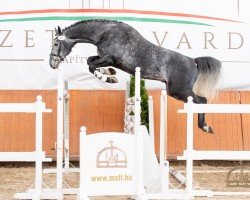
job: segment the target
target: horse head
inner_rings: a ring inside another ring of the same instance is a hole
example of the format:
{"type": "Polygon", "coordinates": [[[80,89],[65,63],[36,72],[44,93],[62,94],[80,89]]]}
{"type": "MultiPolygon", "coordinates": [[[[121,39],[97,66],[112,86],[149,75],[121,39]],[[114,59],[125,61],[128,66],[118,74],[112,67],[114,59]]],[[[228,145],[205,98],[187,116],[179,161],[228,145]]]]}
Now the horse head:
{"type": "Polygon", "coordinates": [[[67,38],[64,34],[59,25],[57,29],[55,29],[55,37],[50,55],[50,64],[51,68],[56,69],[57,69],[59,65],[71,51],[72,48],[76,43],[77,42],[73,39],[67,38]]]}

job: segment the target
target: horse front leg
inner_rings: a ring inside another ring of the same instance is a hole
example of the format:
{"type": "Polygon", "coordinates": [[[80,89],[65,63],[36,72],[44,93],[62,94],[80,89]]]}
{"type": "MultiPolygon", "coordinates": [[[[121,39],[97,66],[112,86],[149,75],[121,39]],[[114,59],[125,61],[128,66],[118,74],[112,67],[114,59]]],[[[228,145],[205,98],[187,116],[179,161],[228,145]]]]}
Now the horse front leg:
{"type": "Polygon", "coordinates": [[[116,76],[108,76],[99,72],[100,71],[96,70],[95,69],[94,74],[97,78],[103,82],[110,83],[118,83],[118,80],[114,77],[116,76]]]}
{"type": "Polygon", "coordinates": [[[118,83],[118,80],[113,76],[105,76],[107,75],[111,75],[116,74],[116,72],[113,68],[105,69],[99,67],[103,67],[110,66],[114,65],[114,64],[113,60],[108,57],[109,56],[105,56],[101,58],[96,58],[93,62],[89,62],[89,71],[92,73],[99,79],[103,82],[112,83],[118,83]],[[100,68],[100,69],[96,69],[98,68],[100,68]]]}
{"type": "Polygon", "coordinates": [[[87,63],[89,65],[97,59],[101,59],[100,58],[99,56],[90,56],[89,58],[88,56],[87,63]]]}
{"type": "Polygon", "coordinates": [[[112,59],[111,59],[107,56],[100,57],[98,56],[92,56],[87,59],[87,63],[89,66],[89,71],[92,73],[94,73],[95,70],[98,70],[100,73],[108,75],[115,75],[116,73],[116,72],[113,68],[103,69],[105,68],[100,68],[101,67],[111,66],[115,64],[114,63],[112,59]],[[95,69],[98,68],[99,68],[101,69],[95,69]]]}
{"type": "Polygon", "coordinates": [[[108,69],[103,68],[100,68],[96,69],[96,70],[103,74],[111,76],[109,75],[116,75],[116,71],[112,68],[106,68],[108,69]]]}

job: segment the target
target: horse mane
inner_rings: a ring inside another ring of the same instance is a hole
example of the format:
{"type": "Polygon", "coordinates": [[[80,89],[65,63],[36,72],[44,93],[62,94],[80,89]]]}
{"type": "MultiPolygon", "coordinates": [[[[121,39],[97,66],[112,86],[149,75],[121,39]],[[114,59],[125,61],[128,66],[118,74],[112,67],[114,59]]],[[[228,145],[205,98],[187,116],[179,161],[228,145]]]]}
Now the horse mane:
{"type": "Polygon", "coordinates": [[[123,23],[123,22],[118,21],[114,20],[103,19],[99,18],[101,19],[96,19],[82,20],[76,22],[69,26],[64,28],[62,31],[65,31],[80,24],[83,24],[89,22],[105,22],[109,23],[107,22],[123,23]]]}

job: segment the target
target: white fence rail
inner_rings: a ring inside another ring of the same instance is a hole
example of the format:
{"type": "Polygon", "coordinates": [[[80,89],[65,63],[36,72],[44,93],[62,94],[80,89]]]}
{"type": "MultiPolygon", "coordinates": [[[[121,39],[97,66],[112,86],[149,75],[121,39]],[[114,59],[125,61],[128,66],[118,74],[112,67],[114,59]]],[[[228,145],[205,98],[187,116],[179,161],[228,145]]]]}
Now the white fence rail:
{"type": "Polygon", "coordinates": [[[42,177],[42,162],[50,162],[53,160],[45,157],[45,153],[42,149],[42,145],[43,137],[42,139],[43,122],[42,124],[43,118],[43,113],[49,113],[53,111],[50,109],[46,109],[45,104],[42,100],[42,96],[37,96],[36,102],[32,103],[0,103],[0,113],[35,113],[35,152],[0,152],[0,161],[5,162],[9,161],[14,162],[14,161],[19,162],[19,161],[30,162],[35,162],[35,188],[33,193],[29,195],[25,193],[19,193],[15,194],[14,198],[21,199],[39,199],[42,195],[43,186],[42,177]]]}
{"type": "MultiPolygon", "coordinates": [[[[204,197],[205,196],[220,195],[241,195],[250,196],[250,192],[244,192],[244,194],[240,192],[214,192],[206,190],[197,191],[193,189],[193,161],[196,160],[250,160],[250,151],[202,151],[194,150],[194,141],[193,118],[193,114],[196,113],[250,113],[250,105],[246,104],[245,105],[233,104],[193,104],[193,97],[188,97],[188,102],[184,105],[184,109],[177,112],[182,113],[187,113],[187,150],[185,150],[183,156],[176,157],[179,160],[186,160],[186,189],[189,194],[194,194],[194,196],[198,195],[202,193],[204,197]]],[[[218,134],[220,133],[215,133],[218,134]]]]}

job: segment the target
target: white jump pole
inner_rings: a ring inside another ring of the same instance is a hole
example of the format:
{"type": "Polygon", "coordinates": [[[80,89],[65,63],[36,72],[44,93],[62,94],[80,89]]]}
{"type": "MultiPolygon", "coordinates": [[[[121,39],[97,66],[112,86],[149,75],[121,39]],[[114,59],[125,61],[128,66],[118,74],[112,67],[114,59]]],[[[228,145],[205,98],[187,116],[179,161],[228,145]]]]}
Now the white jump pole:
{"type": "Polygon", "coordinates": [[[79,200],[89,200],[89,199],[86,194],[87,194],[86,188],[87,184],[87,174],[86,174],[88,170],[86,165],[89,163],[85,162],[87,152],[86,145],[86,138],[87,136],[86,131],[86,127],[82,126],[80,129],[80,162],[79,160],[80,166],[80,179],[79,196],[79,200]]]}
{"type": "Polygon", "coordinates": [[[155,151],[155,142],[154,127],[154,115],[153,100],[152,96],[149,96],[148,99],[148,109],[149,115],[148,113],[149,121],[149,132],[150,138],[152,142],[153,148],[155,151]]]}
{"type": "Polygon", "coordinates": [[[64,80],[63,71],[61,67],[59,67],[58,70],[58,81],[57,100],[57,141],[56,145],[57,153],[57,185],[57,192],[60,194],[62,194],[63,184],[63,141],[64,115],[64,80]]]}
{"type": "Polygon", "coordinates": [[[42,161],[42,126],[43,128],[42,121],[42,115],[43,111],[42,97],[40,96],[37,97],[36,106],[36,145],[35,143],[36,149],[36,159],[35,166],[36,170],[35,174],[36,176],[35,181],[35,185],[36,195],[35,199],[40,199],[42,194],[42,189],[43,185],[42,178],[42,161]]]}
{"type": "Polygon", "coordinates": [[[43,172],[46,173],[56,173],[56,190],[61,200],[64,194],[77,194],[79,189],[71,188],[63,179],[63,173],[71,173],[69,172],[79,173],[79,169],[74,167],[69,161],[69,133],[69,102],[70,96],[68,92],[68,82],[64,80],[64,75],[63,68],[60,66],[58,69],[58,78],[57,83],[58,81],[57,96],[57,136],[55,148],[56,150],[56,155],[57,161],[56,168],[52,169],[44,169],[43,172]],[[69,188],[63,188],[64,183],[69,188]],[[73,169],[69,167],[73,166],[73,169]]]}
{"type": "Polygon", "coordinates": [[[160,164],[161,164],[166,160],[165,153],[165,112],[164,114],[165,110],[165,106],[164,101],[165,101],[164,97],[165,93],[164,91],[161,92],[160,107],[160,164]]]}
{"type": "Polygon", "coordinates": [[[64,97],[63,101],[64,107],[64,168],[66,173],[70,172],[69,171],[70,166],[69,157],[69,99],[70,97],[68,91],[68,83],[66,80],[64,83],[64,97]]]}
{"type": "Polygon", "coordinates": [[[192,97],[188,97],[187,110],[187,147],[187,151],[186,170],[186,190],[189,195],[193,195],[193,160],[192,156],[193,146],[193,112],[192,108],[193,102],[193,98],[192,97]]]}
{"type": "Polygon", "coordinates": [[[136,134],[137,152],[137,176],[137,195],[143,195],[145,192],[144,187],[143,168],[143,137],[141,127],[141,115],[140,117],[141,110],[141,106],[140,87],[140,68],[138,67],[136,67],[135,76],[135,94],[134,113],[135,117],[134,128],[134,134],[136,134]]]}
{"type": "MultiPolygon", "coordinates": [[[[58,110],[58,114],[64,113],[61,115],[63,116],[58,117],[57,124],[60,134],[63,134],[62,150],[64,154],[63,155],[62,165],[63,173],[71,173],[69,172],[79,173],[79,169],[74,167],[70,162],[70,149],[69,136],[70,138],[69,131],[69,117],[70,119],[69,111],[70,107],[69,103],[70,99],[70,95],[68,91],[68,82],[64,80],[63,69],[59,67],[58,72],[58,86],[57,90],[58,94],[57,106],[58,110]],[[72,166],[74,168],[69,168],[72,166]]],[[[57,168],[53,168],[55,169],[44,169],[43,172],[46,173],[57,173],[57,168]]],[[[57,143],[62,143],[58,141],[57,141],[57,143]]],[[[60,137],[57,139],[61,140],[60,137]]]]}
{"type": "Polygon", "coordinates": [[[160,114],[160,164],[162,172],[162,193],[166,193],[169,188],[169,163],[167,160],[167,141],[166,143],[167,137],[167,114],[167,95],[165,90],[164,89],[161,93],[161,101],[160,106],[161,104],[160,111],[161,111],[160,114]]]}
{"type": "MultiPolygon", "coordinates": [[[[153,104],[153,100],[152,96],[149,96],[148,101],[148,106],[149,116],[148,114],[149,120],[149,133],[151,141],[152,141],[153,149],[155,149],[155,145],[154,128],[154,113],[153,104]]],[[[181,184],[185,185],[186,183],[186,177],[176,170],[167,166],[170,163],[165,163],[163,168],[162,173],[165,174],[166,174],[167,179],[163,180],[163,185],[165,185],[166,186],[165,190],[167,188],[167,180],[169,180],[167,169],[168,167],[169,169],[169,173],[178,180],[181,184]]],[[[167,96],[165,93],[167,92],[163,91],[163,94],[160,95],[162,99],[162,95],[163,95],[166,95],[165,99],[165,106],[164,105],[161,105],[161,111],[165,110],[164,109],[164,106],[166,109],[166,111],[164,116],[165,120],[161,118],[162,119],[161,123],[163,123],[162,130],[167,128],[167,112],[168,108],[167,101],[167,96]],[[165,122],[165,126],[164,124],[165,122]]],[[[164,151],[163,151],[161,152],[160,152],[164,159],[164,151]]],[[[165,130],[163,132],[167,137],[167,131],[165,130]]],[[[162,146],[164,147],[163,149],[167,147],[167,144],[162,146]]],[[[161,100],[161,104],[163,104],[164,102],[163,100],[161,100]]],[[[165,138],[166,144],[167,142],[167,138],[165,138]]],[[[163,137],[165,137],[164,135],[163,137]]],[[[164,192],[163,190],[162,192],[164,192]]]]}

